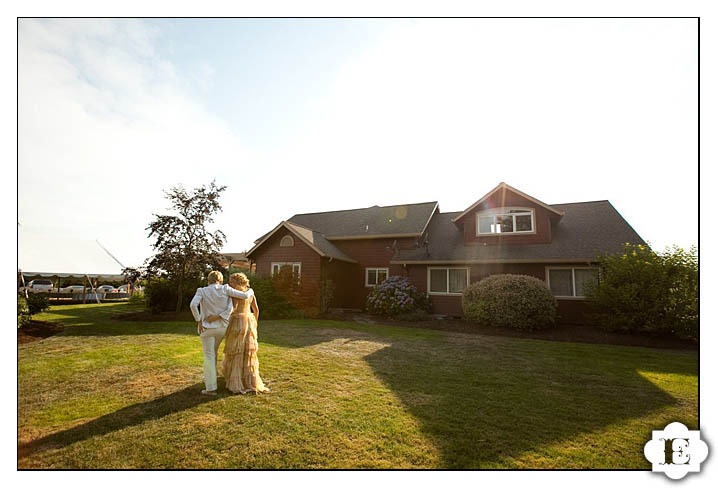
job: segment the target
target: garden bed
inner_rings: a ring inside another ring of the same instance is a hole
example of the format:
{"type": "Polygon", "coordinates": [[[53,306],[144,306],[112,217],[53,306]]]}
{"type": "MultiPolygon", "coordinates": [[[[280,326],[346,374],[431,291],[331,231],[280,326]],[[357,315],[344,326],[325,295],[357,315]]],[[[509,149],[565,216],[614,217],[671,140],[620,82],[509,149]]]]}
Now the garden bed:
{"type": "Polygon", "coordinates": [[[64,327],[62,324],[58,323],[39,321],[32,320],[22,326],[24,327],[18,329],[18,344],[23,344],[44,339],[64,331],[64,327]]]}
{"type": "Polygon", "coordinates": [[[665,335],[656,335],[609,332],[594,326],[567,324],[559,324],[549,330],[529,332],[488,326],[466,320],[449,318],[443,319],[434,318],[416,321],[401,321],[363,313],[349,312],[333,312],[322,315],[322,319],[361,322],[373,324],[386,324],[406,327],[431,329],[444,331],[494,336],[528,338],[555,341],[563,341],[596,344],[606,344],[660,348],[698,350],[698,341],[684,340],[665,335]]]}

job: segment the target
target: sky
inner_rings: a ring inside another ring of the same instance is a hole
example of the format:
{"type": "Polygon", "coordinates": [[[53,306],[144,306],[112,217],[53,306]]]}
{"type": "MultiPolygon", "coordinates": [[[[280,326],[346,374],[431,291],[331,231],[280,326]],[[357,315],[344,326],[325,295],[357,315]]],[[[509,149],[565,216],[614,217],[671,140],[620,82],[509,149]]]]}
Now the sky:
{"type": "Polygon", "coordinates": [[[660,251],[668,245],[698,245],[697,84],[697,25],[690,19],[20,19],[18,41],[18,226],[20,268],[57,268],[65,255],[82,263],[81,243],[99,241],[126,266],[137,266],[153,252],[145,229],[154,214],[167,212],[163,191],[179,184],[191,188],[214,181],[228,187],[221,200],[224,210],[214,224],[227,235],[226,253],[250,249],[254,240],[294,214],[438,200],[442,212],[462,211],[502,181],[548,204],[609,200],[645,241],[660,251]],[[52,243],[52,252],[42,252],[45,243],[52,243]]]}

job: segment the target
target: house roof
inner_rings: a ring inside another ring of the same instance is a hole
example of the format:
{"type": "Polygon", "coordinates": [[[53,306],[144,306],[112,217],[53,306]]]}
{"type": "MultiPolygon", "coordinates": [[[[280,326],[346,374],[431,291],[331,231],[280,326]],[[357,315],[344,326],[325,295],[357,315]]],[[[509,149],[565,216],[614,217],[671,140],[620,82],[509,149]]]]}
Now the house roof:
{"type": "Polygon", "coordinates": [[[252,249],[245,254],[248,259],[253,252],[261,246],[264,242],[281,229],[287,229],[298,237],[321,256],[340,260],[356,264],[356,260],[351,258],[340,250],[317,231],[287,221],[283,221],[271,231],[263,236],[252,249]]]}
{"type": "Polygon", "coordinates": [[[561,220],[553,223],[551,231],[552,237],[551,243],[542,244],[502,245],[464,245],[462,229],[453,223],[462,212],[437,214],[427,229],[428,251],[423,247],[410,250],[399,250],[393,258],[391,263],[433,263],[500,262],[504,263],[517,262],[546,262],[593,261],[600,253],[615,253],[621,251],[623,243],[646,244],[608,201],[602,201],[552,205],[551,207],[564,213],[561,220]]]}
{"type": "Polygon", "coordinates": [[[457,214],[453,219],[453,221],[457,221],[463,217],[493,194],[502,189],[510,191],[535,203],[536,204],[541,206],[559,216],[563,215],[563,212],[555,207],[544,203],[533,197],[518,190],[503,182],[502,181],[499,185],[487,193],[477,201],[465,210],[457,214]]]}
{"type": "Polygon", "coordinates": [[[337,239],[359,239],[389,237],[419,237],[426,228],[432,215],[438,207],[437,201],[423,203],[383,206],[374,206],[366,208],[294,215],[288,221],[294,224],[300,225],[320,233],[328,240],[337,239]]]}

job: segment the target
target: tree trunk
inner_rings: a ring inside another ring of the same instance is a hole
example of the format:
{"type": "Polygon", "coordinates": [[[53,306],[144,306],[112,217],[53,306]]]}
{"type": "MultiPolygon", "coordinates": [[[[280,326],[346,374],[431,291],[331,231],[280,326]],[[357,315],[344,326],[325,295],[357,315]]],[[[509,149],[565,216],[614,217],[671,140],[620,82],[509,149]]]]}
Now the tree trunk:
{"type": "Polygon", "coordinates": [[[176,312],[180,312],[182,308],[183,287],[183,278],[181,278],[179,282],[178,289],[178,297],[176,309],[176,312]]]}

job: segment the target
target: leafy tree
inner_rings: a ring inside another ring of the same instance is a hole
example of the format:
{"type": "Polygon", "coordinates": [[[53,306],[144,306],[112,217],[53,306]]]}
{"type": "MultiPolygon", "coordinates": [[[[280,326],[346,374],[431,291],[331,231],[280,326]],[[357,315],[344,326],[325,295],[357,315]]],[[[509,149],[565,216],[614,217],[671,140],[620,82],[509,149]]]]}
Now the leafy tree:
{"type": "Polygon", "coordinates": [[[164,194],[171,203],[169,210],[175,211],[170,215],[162,215],[154,214],[155,218],[146,229],[149,231],[148,237],[156,239],[152,246],[156,254],[146,261],[147,273],[148,277],[166,277],[174,286],[177,294],[176,311],[180,311],[183,305],[183,297],[189,289],[188,285],[193,285],[202,280],[211,269],[220,267],[219,254],[226,238],[225,234],[219,230],[210,233],[206,227],[214,221],[213,216],[222,210],[218,199],[227,186],[217,186],[214,181],[207,186],[202,186],[188,191],[180,184],[164,194]]]}
{"type": "Polygon", "coordinates": [[[622,253],[598,257],[601,270],[599,282],[586,284],[586,296],[596,312],[592,314],[592,319],[601,326],[610,330],[638,332],[662,332],[690,338],[698,338],[698,268],[697,249],[693,246],[687,251],[675,246],[662,252],[655,252],[647,246],[626,244],[622,253]]]}

